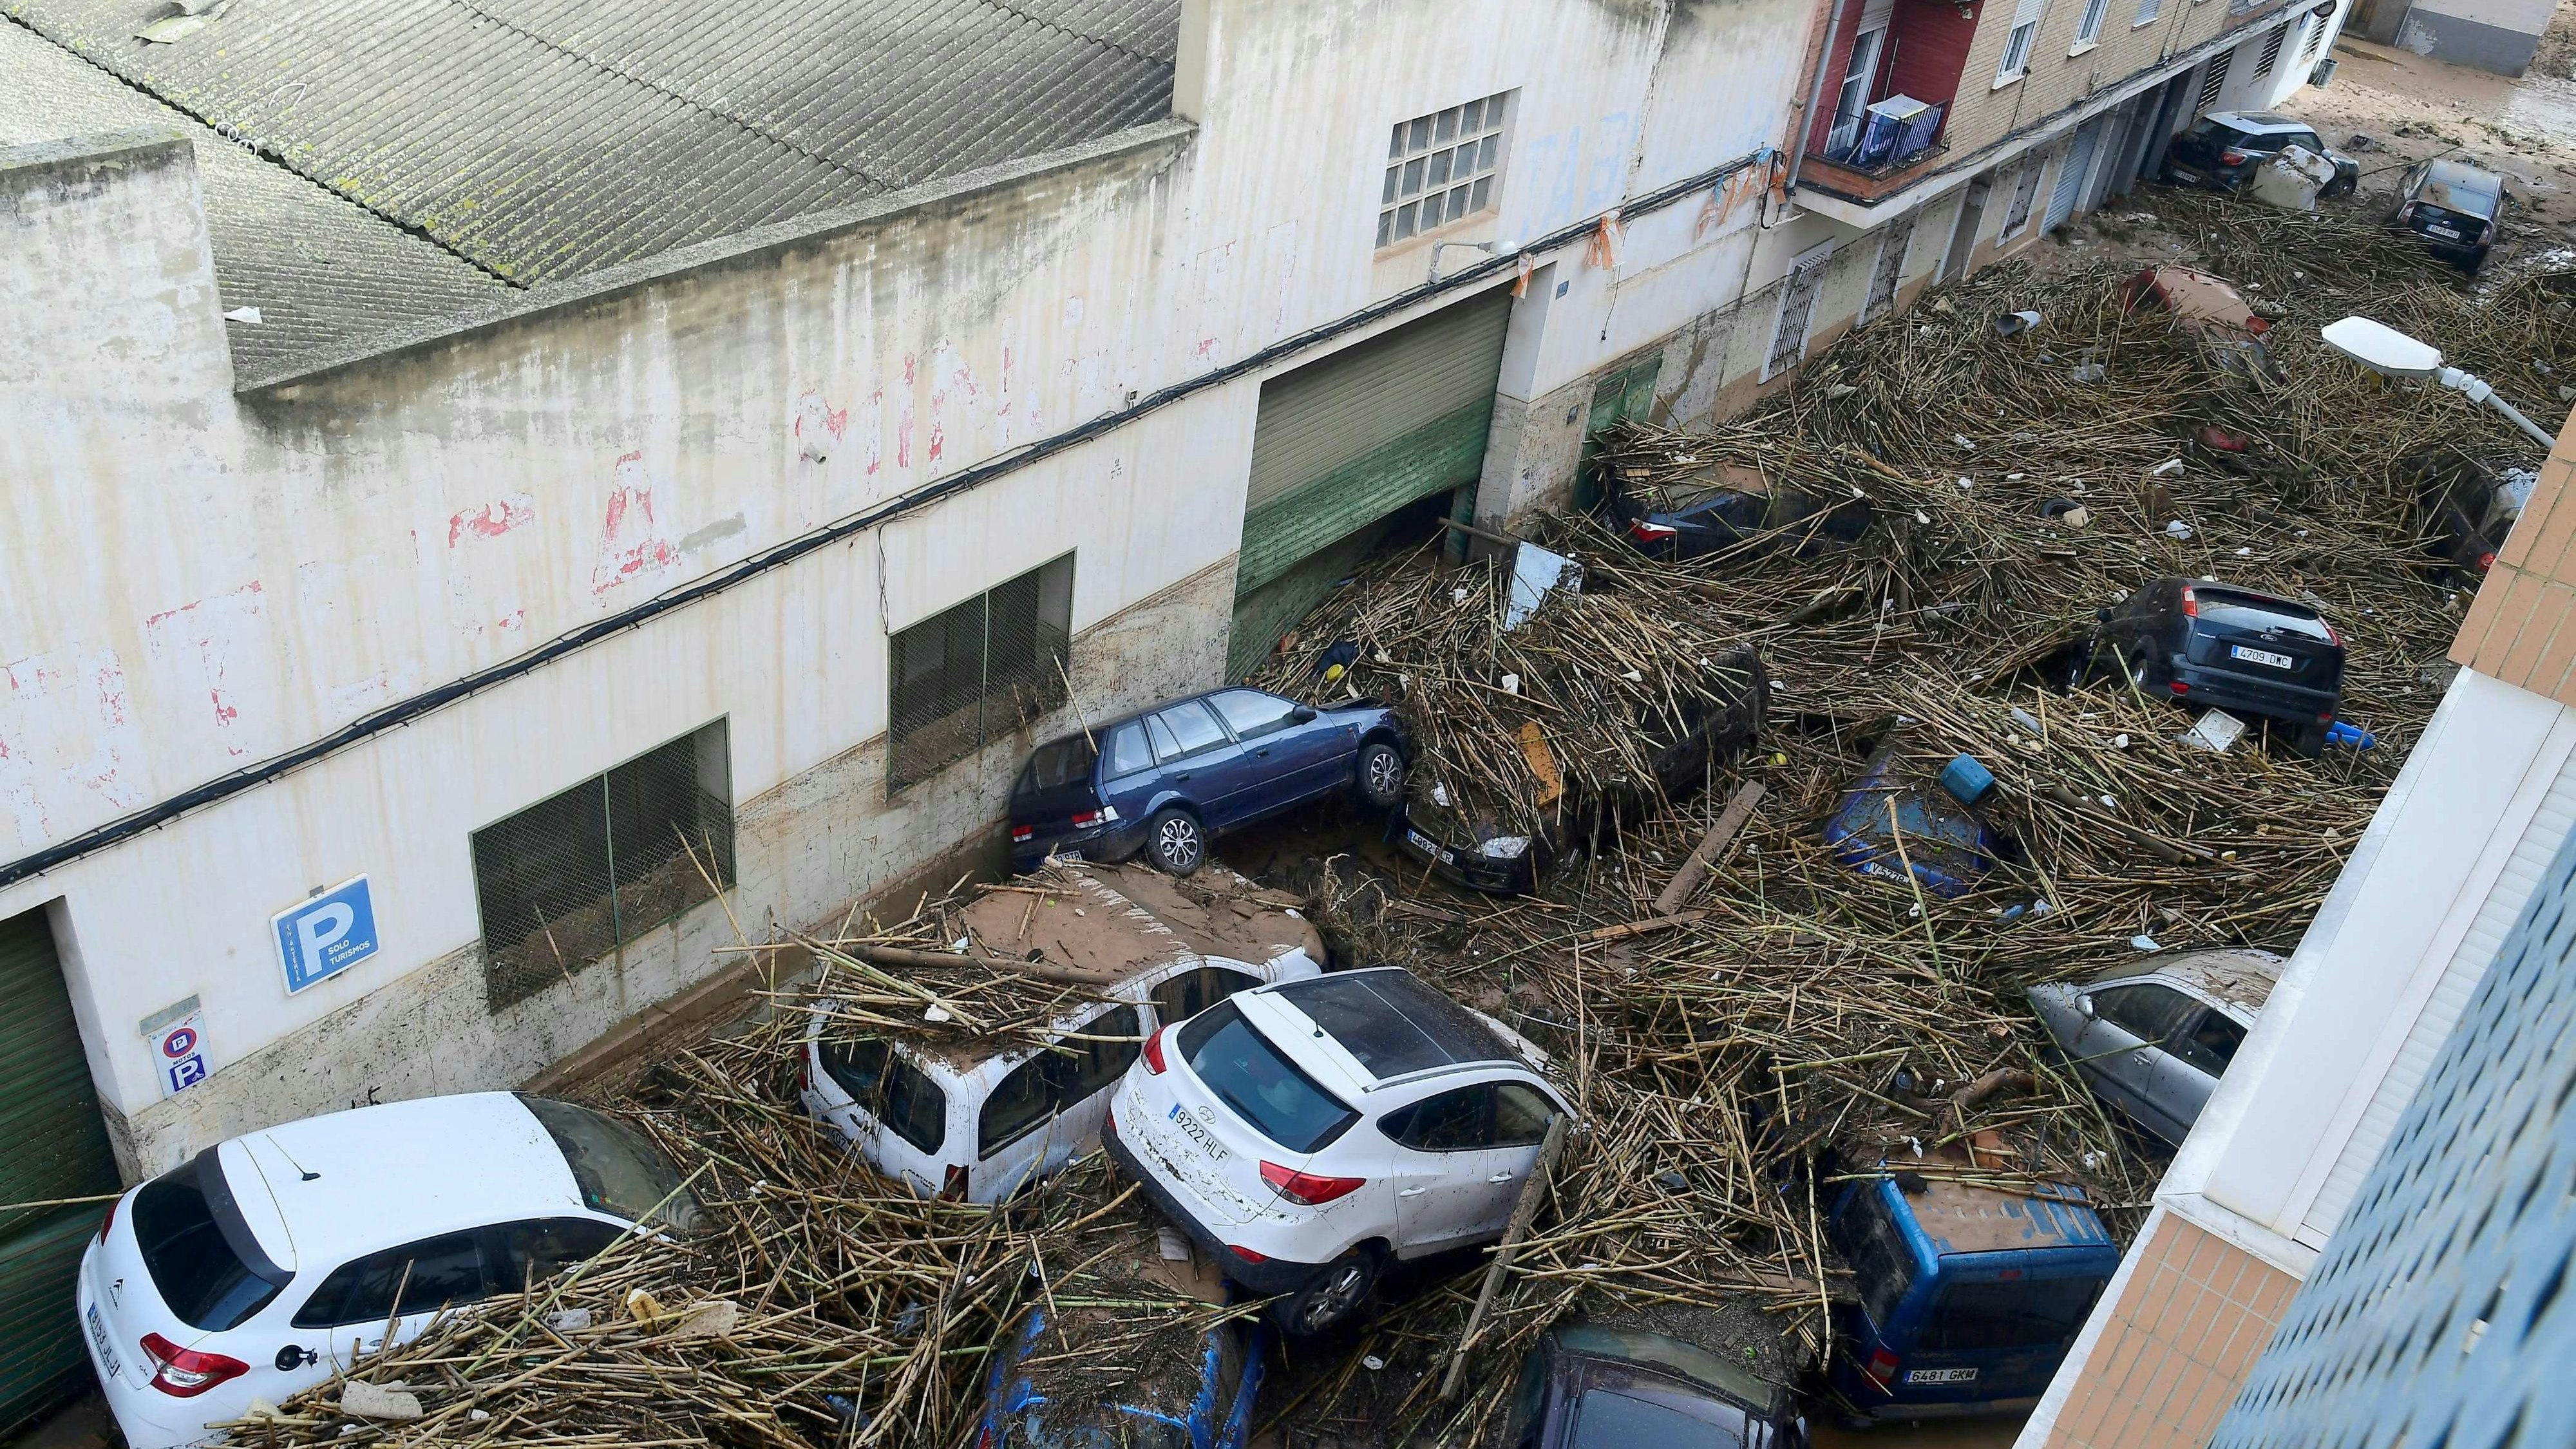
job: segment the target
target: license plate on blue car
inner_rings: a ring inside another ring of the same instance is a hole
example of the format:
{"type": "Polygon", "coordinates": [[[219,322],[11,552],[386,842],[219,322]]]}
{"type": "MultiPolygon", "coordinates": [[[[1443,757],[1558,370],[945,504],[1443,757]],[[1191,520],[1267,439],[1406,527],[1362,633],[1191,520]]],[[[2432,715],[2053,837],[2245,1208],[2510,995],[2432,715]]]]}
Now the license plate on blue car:
{"type": "Polygon", "coordinates": [[[1443,864],[1455,864],[1455,853],[1439,846],[1430,838],[1418,830],[1407,828],[1406,835],[1408,842],[1417,848],[1435,857],[1443,864]]]}
{"type": "Polygon", "coordinates": [[[2281,669],[2292,669],[2296,662],[2290,655],[2233,644],[2230,648],[2230,656],[2236,659],[2281,669]]]}
{"type": "Polygon", "coordinates": [[[1908,1384],[1936,1384],[1973,1382],[1978,1377],[1978,1369],[1974,1367],[1940,1369],[1911,1369],[1905,1377],[1908,1384]]]}

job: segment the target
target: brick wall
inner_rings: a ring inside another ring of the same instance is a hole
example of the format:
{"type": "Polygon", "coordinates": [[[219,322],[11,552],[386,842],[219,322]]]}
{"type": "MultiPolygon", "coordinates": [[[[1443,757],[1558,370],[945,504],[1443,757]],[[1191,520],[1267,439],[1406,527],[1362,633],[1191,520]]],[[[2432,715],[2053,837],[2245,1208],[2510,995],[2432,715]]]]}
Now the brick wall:
{"type": "MultiPolygon", "coordinates": [[[[2219,35],[2222,30],[2279,18],[2282,0],[2231,17],[2227,0],[2162,0],[2156,17],[2142,26],[2135,22],[2140,0],[2105,0],[2106,10],[2095,43],[2079,50],[2076,41],[2087,0],[2049,0],[2041,14],[2023,78],[1997,87],[1994,80],[2012,30],[2013,5],[1987,3],[1958,80],[1959,95],[1947,122],[1953,153],[1972,151],[2057,113],[2091,95],[2219,35]]],[[[1932,0],[1902,0],[1907,4],[1928,5],[1932,0]]]]}
{"type": "Polygon", "coordinates": [[[2576,414],[2569,415],[2530,499],[2475,599],[2450,652],[2450,659],[2481,673],[2567,704],[2576,705],[2576,414]]]}
{"type": "Polygon", "coordinates": [[[2089,1359],[2045,1442],[2046,1449],[2204,1449],[2298,1290],[2298,1280],[2177,1215],[2159,1211],[2132,1250],[2133,1266],[2089,1359]]]}

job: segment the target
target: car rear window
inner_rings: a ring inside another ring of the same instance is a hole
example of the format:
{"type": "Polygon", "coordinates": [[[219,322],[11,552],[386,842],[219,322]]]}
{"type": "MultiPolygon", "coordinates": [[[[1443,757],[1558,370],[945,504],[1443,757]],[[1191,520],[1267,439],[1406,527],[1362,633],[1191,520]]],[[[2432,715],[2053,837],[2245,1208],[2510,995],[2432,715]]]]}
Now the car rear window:
{"type": "Polygon", "coordinates": [[[1898,1306],[1913,1286],[1917,1268],[1916,1258],[1888,1208],[1878,1183],[1864,1184],[1850,1210],[1836,1226],[1836,1246],[1853,1270],[1854,1284],[1871,1324],[1884,1334],[1898,1306]]]}
{"type": "Polygon", "coordinates": [[[2192,590],[2198,618],[2229,627],[2256,630],[2278,629],[2326,642],[2333,638],[2323,621],[2311,610],[2282,601],[2198,585],[2192,590]]]}
{"type": "Polygon", "coordinates": [[[1264,1136],[1292,1152],[1311,1153],[1337,1139],[1359,1116],[1324,1090],[1247,1022],[1231,999],[1189,1021],[1179,1032],[1178,1043],[1184,1061],[1213,1094],[1264,1136]]]}
{"type": "Polygon", "coordinates": [[[2104,1284],[2103,1280],[2089,1277],[1951,1283],[1943,1290],[1920,1342],[1923,1350],[1962,1351],[2062,1346],[2072,1341],[2104,1284]]]}
{"type": "Polygon", "coordinates": [[[1014,788],[1016,797],[1088,782],[1096,753],[1088,736],[1073,736],[1043,745],[1033,753],[1014,788]]]}
{"type": "Polygon", "coordinates": [[[2192,131],[2193,136],[2223,146],[2234,146],[2249,139],[2250,133],[2205,117],[2192,131]]]}
{"type": "Polygon", "coordinates": [[[1567,1449],[1636,1449],[1645,1444],[1661,1449],[1739,1449],[1746,1441],[1746,1415],[1742,1409],[1726,1402],[1635,1384],[1616,1389],[1594,1387],[1582,1393],[1575,1407],[1572,1428],[1563,1442],[1567,1449]]]}
{"type": "Polygon", "coordinates": [[[911,1063],[892,1051],[883,1039],[820,1042],[820,1056],[826,1072],[861,1109],[905,1141],[927,1154],[940,1152],[946,1136],[947,1105],[945,1091],[911,1063]]]}
{"type": "Polygon", "coordinates": [[[519,1098],[552,1138],[573,1174],[586,1207],[627,1220],[686,1232],[695,1230],[703,1220],[703,1210],[665,1154],[636,1127],[582,1107],[545,1098],[524,1095],[519,1098]]]}
{"type": "Polygon", "coordinates": [[[1376,1077],[1382,1080],[1406,1073],[1465,1062],[1513,1060],[1515,1055],[1489,1027],[1456,1003],[1406,972],[1382,970],[1327,975],[1281,987],[1273,994],[1302,1011],[1376,1077]]]}
{"type": "Polygon", "coordinates": [[[166,1305],[185,1323],[208,1332],[231,1329],[262,1310],[294,1276],[268,1259],[235,1206],[216,1148],[207,1148],[186,1164],[144,1185],[133,1203],[134,1230],[146,1269],[166,1305]]]}

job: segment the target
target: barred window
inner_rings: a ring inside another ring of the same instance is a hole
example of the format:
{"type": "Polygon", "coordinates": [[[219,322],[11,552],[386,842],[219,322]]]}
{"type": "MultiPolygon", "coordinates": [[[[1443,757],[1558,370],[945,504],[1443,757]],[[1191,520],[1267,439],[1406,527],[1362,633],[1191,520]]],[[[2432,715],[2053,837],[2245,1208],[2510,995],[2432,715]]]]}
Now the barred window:
{"type": "Polygon", "coordinates": [[[1501,160],[1507,93],[1394,125],[1383,181],[1376,245],[1383,248],[1494,208],[1494,190],[1501,160]]]}
{"type": "Polygon", "coordinates": [[[496,1012],[568,978],[735,883],[728,726],[719,720],[472,834],[470,840],[484,942],[488,1004],[496,1012]]]}
{"type": "Polygon", "coordinates": [[[889,791],[900,791],[991,743],[1008,738],[1065,702],[1074,555],[1068,554],[895,634],[891,641],[889,723],[889,791]]]}

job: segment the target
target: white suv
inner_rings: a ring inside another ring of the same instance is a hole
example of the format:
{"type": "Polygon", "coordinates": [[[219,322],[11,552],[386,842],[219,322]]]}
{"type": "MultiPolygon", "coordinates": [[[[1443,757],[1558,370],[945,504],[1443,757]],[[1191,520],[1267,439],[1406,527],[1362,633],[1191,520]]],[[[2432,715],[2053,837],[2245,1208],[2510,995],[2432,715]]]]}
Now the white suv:
{"type": "Polygon", "coordinates": [[[1120,1168],[1219,1262],[1226,1276],[1253,1293],[1281,1296],[1274,1315],[1290,1334],[1315,1333],[1346,1318],[1363,1303],[1384,1264],[1499,1239],[1552,1117],[1572,1110],[1546,1076],[1545,1054],[1503,1025],[1456,1003],[1401,969],[1376,967],[1250,990],[1151,1038],[1114,1097],[1102,1141],[1120,1168]]]}

